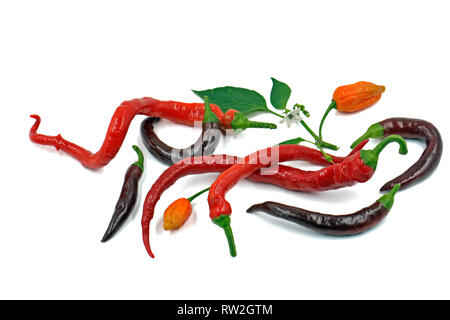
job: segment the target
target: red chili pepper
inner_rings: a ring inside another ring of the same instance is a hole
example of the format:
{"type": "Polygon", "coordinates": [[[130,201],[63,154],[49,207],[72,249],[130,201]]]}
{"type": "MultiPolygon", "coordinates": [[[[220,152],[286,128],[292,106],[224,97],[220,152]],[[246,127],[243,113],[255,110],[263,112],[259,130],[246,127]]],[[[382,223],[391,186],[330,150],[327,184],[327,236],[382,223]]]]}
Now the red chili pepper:
{"type": "MultiPolygon", "coordinates": [[[[305,186],[309,186],[310,190],[321,191],[335,189],[353,185],[359,182],[365,182],[371,178],[376,168],[379,155],[386,145],[392,142],[397,142],[400,146],[399,154],[407,154],[407,145],[403,138],[397,135],[391,135],[382,140],[373,150],[362,150],[346,158],[341,162],[317,171],[306,173],[298,176],[297,182],[305,186]]],[[[222,173],[211,186],[208,197],[208,201],[210,210],[210,217],[213,222],[224,229],[228,242],[231,256],[236,256],[236,251],[234,241],[230,225],[231,206],[225,198],[225,193],[242,179],[247,177],[260,168],[270,165],[265,162],[265,157],[275,150],[272,147],[267,149],[258,151],[245,157],[243,163],[236,164],[222,173]]],[[[279,162],[295,160],[305,160],[305,154],[301,152],[296,152],[292,149],[292,145],[279,145],[279,162]]]]}
{"type": "MultiPolygon", "coordinates": [[[[115,156],[118,152],[123,142],[131,122],[136,115],[144,115],[167,119],[182,124],[192,126],[195,121],[202,121],[204,112],[204,103],[185,103],[173,101],[162,101],[148,97],[139,99],[135,99],[123,102],[116,110],[110,122],[106,136],[100,150],[95,153],[89,151],[73,143],[63,139],[61,135],[53,136],[42,135],[37,133],[41,118],[37,115],[31,115],[36,121],[30,131],[30,140],[35,143],[53,146],[58,150],[65,152],[79,161],[84,166],[93,169],[98,169],[108,164],[115,156]]],[[[211,104],[211,109],[217,116],[219,120],[223,118],[223,113],[218,106],[211,104]]]]}
{"type": "MultiPolygon", "coordinates": [[[[141,222],[143,241],[148,254],[152,257],[155,257],[150,248],[149,235],[150,223],[153,218],[155,207],[163,192],[167,189],[179,179],[187,175],[214,172],[222,172],[229,168],[237,162],[238,158],[234,156],[224,155],[211,155],[184,159],[166,169],[154,183],[148,193],[144,202],[143,213],[141,222]]],[[[276,185],[286,189],[300,191],[310,191],[308,186],[298,182],[299,177],[309,172],[303,170],[283,165],[279,165],[278,170],[272,175],[265,175],[255,172],[247,178],[252,181],[276,185]]],[[[329,166],[330,164],[320,151],[303,146],[293,145],[292,150],[300,151],[304,153],[304,158],[314,164],[329,166]]],[[[349,155],[350,156],[360,151],[369,140],[362,142],[353,149],[349,155]]],[[[339,163],[343,161],[345,157],[332,156],[333,163],[339,163]]]]}
{"type": "Polygon", "coordinates": [[[239,112],[238,111],[234,109],[230,109],[226,111],[222,120],[221,123],[228,128],[231,128],[231,123],[233,120],[235,114],[239,112]]]}

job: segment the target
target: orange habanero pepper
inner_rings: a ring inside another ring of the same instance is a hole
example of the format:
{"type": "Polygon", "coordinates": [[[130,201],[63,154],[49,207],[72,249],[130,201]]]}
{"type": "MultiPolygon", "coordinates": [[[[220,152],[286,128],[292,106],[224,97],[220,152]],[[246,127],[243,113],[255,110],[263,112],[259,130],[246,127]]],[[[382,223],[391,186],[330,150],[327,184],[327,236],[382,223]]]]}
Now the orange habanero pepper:
{"type": "Polygon", "coordinates": [[[168,206],[164,213],[163,220],[163,228],[166,230],[175,230],[181,227],[187,220],[191,216],[192,210],[191,201],[195,199],[196,197],[209,190],[209,187],[188,198],[182,198],[178,199],[168,206]]]}
{"type": "Polygon", "coordinates": [[[332,109],[336,109],[341,112],[355,112],[366,108],[376,103],[380,99],[382,94],[385,90],[385,87],[368,82],[362,81],[356,83],[339,87],[334,91],[333,98],[331,103],[325,112],[319,127],[319,137],[322,138],[322,126],[328,114],[332,109]]]}

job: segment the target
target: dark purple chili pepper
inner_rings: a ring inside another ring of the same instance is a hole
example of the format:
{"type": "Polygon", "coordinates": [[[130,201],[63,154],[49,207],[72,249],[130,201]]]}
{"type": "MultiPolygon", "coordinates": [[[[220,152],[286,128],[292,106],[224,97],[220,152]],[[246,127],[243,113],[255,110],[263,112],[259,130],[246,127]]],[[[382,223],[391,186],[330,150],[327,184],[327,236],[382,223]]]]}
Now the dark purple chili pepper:
{"type": "Polygon", "coordinates": [[[425,142],[427,145],[419,160],[403,173],[390,181],[383,185],[380,191],[389,191],[395,184],[400,183],[403,188],[410,186],[420,179],[422,179],[432,173],[439,163],[442,155],[443,144],[441,136],[437,128],[429,122],[419,119],[396,117],[398,118],[390,118],[371,125],[366,132],[351,145],[355,147],[359,142],[369,138],[382,138],[393,134],[397,134],[405,138],[418,139],[425,142]]]}
{"type": "Polygon", "coordinates": [[[154,123],[160,120],[157,118],[150,117],[143,121],[141,125],[141,136],[145,146],[155,157],[168,164],[171,165],[185,158],[196,156],[211,155],[219,143],[222,132],[221,124],[216,114],[211,111],[211,109],[208,97],[204,96],[205,110],[203,118],[202,131],[201,135],[193,145],[183,149],[179,149],[171,147],[161,141],[154,131],[154,123]]]}
{"type": "Polygon", "coordinates": [[[185,158],[194,156],[211,155],[214,151],[218,144],[222,133],[222,129],[220,123],[216,122],[208,122],[202,124],[202,132],[200,136],[194,144],[186,148],[180,149],[172,147],[161,141],[154,131],[154,124],[160,120],[159,118],[149,117],[141,123],[141,136],[144,144],[151,154],[164,163],[171,165],[185,158]]]}
{"type": "Polygon", "coordinates": [[[118,201],[115,207],[115,210],[108,227],[101,241],[101,242],[105,242],[111,238],[121,227],[130,215],[136,203],[138,193],[139,181],[142,175],[144,168],[143,164],[144,158],[140,149],[135,145],[132,146],[138,155],[138,161],[132,164],[128,169],[126,173],[121,193],[118,201]]]}
{"type": "Polygon", "coordinates": [[[154,124],[160,120],[158,118],[150,117],[143,121],[141,125],[141,136],[144,143],[149,152],[164,163],[171,165],[185,158],[197,156],[212,155],[219,142],[222,134],[225,134],[227,129],[239,130],[242,131],[248,128],[264,128],[275,129],[277,125],[270,123],[251,121],[239,112],[233,109],[229,109],[224,115],[221,120],[211,110],[208,97],[204,96],[205,108],[202,127],[202,132],[200,136],[194,144],[186,148],[180,149],[174,148],[161,141],[154,131],[154,124]]]}
{"type": "Polygon", "coordinates": [[[247,209],[247,212],[261,211],[273,216],[293,222],[321,233],[341,236],[342,235],[350,235],[360,233],[365,231],[379,223],[388,213],[393,206],[395,194],[400,187],[400,184],[396,184],[389,193],[384,195],[371,205],[351,214],[341,215],[334,215],[319,213],[303,209],[274,202],[266,202],[254,205],[247,209]]]}

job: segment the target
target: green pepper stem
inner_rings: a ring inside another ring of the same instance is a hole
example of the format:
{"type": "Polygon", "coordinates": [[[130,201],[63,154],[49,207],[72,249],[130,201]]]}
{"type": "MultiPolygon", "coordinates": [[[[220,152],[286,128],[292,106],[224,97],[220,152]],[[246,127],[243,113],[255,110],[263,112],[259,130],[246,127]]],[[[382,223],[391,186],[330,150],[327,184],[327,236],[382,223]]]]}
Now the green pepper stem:
{"type": "Polygon", "coordinates": [[[312,130],[306,123],[304,120],[299,121],[302,125],[310,134],[317,142],[317,144],[316,145],[321,147],[330,149],[334,150],[338,150],[340,148],[330,143],[324,141],[315,134],[312,130]]]}
{"type": "Polygon", "coordinates": [[[277,127],[275,124],[271,123],[261,122],[255,121],[251,121],[249,120],[247,124],[247,128],[261,128],[276,129],[277,127]]]}
{"type": "Polygon", "coordinates": [[[332,156],[328,155],[323,149],[321,146],[316,143],[317,144],[315,144],[320,151],[324,157],[329,163],[334,164],[334,162],[332,156]]]}
{"type": "Polygon", "coordinates": [[[210,189],[210,187],[206,188],[200,191],[192,196],[186,199],[190,202],[192,202],[195,198],[199,196],[210,189]]]}
{"type": "Polygon", "coordinates": [[[204,99],[204,106],[205,106],[204,110],[203,123],[210,123],[214,122],[219,123],[220,121],[217,116],[211,109],[209,100],[208,96],[204,96],[203,101],[204,99]]]}
{"type": "Polygon", "coordinates": [[[229,215],[223,215],[223,214],[213,219],[213,222],[220,227],[224,229],[228,244],[231,256],[234,257],[237,255],[235,246],[233,233],[230,225],[231,219],[229,215]]]}
{"type": "Polygon", "coordinates": [[[399,145],[399,153],[403,155],[407,154],[408,150],[406,142],[401,136],[397,135],[390,135],[379,142],[376,147],[372,150],[377,157],[385,147],[392,142],[397,142],[399,145]]]}
{"type": "Polygon", "coordinates": [[[397,135],[391,135],[381,140],[378,144],[374,149],[370,150],[361,150],[360,153],[361,158],[364,162],[368,166],[375,170],[377,166],[378,159],[381,152],[389,143],[393,142],[397,142],[399,145],[399,153],[403,155],[407,154],[408,151],[406,142],[401,136],[397,135]]]}
{"type": "Polygon", "coordinates": [[[284,118],[284,116],[277,113],[269,109],[267,109],[269,112],[278,117],[283,118],[284,118]]]}
{"type": "Polygon", "coordinates": [[[394,203],[394,199],[396,192],[400,189],[401,185],[402,184],[396,184],[390,191],[390,192],[384,195],[377,200],[379,202],[383,205],[386,209],[391,210],[392,207],[394,203]]]}
{"type": "Polygon", "coordinates": [[[322,129],[324,122],[331,110],[336,109],[337,107],[336,103],[333,99],[332,101],[326,110],[321,120],[319,128],[319,136],[321,140],[322,138],[322,129]]]}
{"type": "Polygon", "coordinates": [[[352,149],[361,142],[367,139],[372,138],[379,138],[383,137],[384,133],[384,128],[380,123],[376,123],[372,125],[371,125],[364,134],[352,143],[351,147],[352,149]]]}
{"type": "Polygon", "coordinates": [[[235,130],[241,129],[242,131],[248,128],[263,128],[276,129],[277,127],[275,124],[271,123],[260,122],[254,121],[250,121],[246,116],[239,112],[236,112],[231,123],[231,127],[235,130]]]}
{"type": "Polygon", "coordinates": [[[132,147],[136,152],[138,156],[138,161],[134,162],[132,165],[138,166],[141,170],[142,171],[144,171],[144,157],[142,152],[137,145],[133,145],[132,147]]]}

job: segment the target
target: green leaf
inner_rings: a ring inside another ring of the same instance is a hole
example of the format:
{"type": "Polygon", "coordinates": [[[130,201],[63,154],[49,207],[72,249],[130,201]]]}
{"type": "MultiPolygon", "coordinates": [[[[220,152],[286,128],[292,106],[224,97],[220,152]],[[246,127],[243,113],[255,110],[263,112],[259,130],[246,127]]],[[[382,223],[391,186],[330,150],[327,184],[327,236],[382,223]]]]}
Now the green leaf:
{"type": "Polygon", "coordinates": [[[290,139],[282,142],[277,145],[289,145],[298,144],[304,141],[306,141],[306,140],[300,137],[292,139],[290,139]]]}
{"type": "Polygon", "coordinates": [[[212,89],[200,91],[192,90],[196,95],[203,99],[204,96],[208,96],[210,102],[220,107],[223,112],[225,112],[230,109],[234,109],[245,115],[258,111],[263,111],[270,112],[263,96],[257,92],[252,90],[229,86],[224,87],[220,87],[212,89]]]}
{"type": "Polygon", "coordinates": [[[277,109],[282,110],[286,109],[286,106],[288,101],[291,94],[291,90],[289,86],[288,85],[273,78],[271,78],[273,83],[270,99],[272,105],[277,109]]]}

